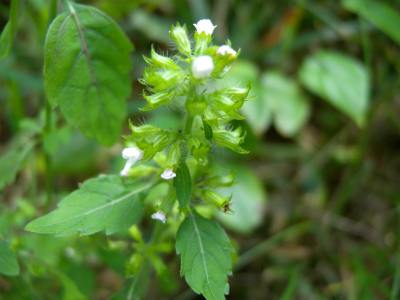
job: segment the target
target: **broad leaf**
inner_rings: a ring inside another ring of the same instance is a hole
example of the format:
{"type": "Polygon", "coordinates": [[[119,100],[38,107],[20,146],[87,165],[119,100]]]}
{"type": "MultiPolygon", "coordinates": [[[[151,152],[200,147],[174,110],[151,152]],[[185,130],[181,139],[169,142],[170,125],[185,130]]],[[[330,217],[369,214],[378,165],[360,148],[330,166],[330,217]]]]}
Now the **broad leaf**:
{"type": "Polygon", "coordinates": [[[10,14],[10,18],[3,30],[0,37],[0,58],[4,60],[5,59],[6,59],[11,51],[14,37],[16,28],[16,22],[20,1],[21,0],[12,0],[11,5],[10,14]]]}
{"type": "Polygon", "coordinates": [[[176,194],[181,208],[186,208],[189,204],[192,193],[192,183],[189,170],[185,162],[180,162],[178,170],[177,168],[176,176],[174,180],[174,184],[176,188],[176,194]]]}
{"type": "Polygon", "coordinates": [[[88,235],[103,230],[108,234],[112,234],[123,227],[130,227],[138,220],[143,209],[143,204],[138,194],[150,188],[153,183],[139,184],[129,189],[123,185],[119,176],[107,176],[101,175],[97,178],[88,180],[81,185],[79,190],[75,191],[60,202],[56,210],[31,222],[26,226],[26,230],[41,233],[55,234],[59,236],[79,232],[83,235],[88,235]]]}
{"type": "Polygon", "coordinates": [[[346,0],[341,2],[345,8],[363,17],[373,23],[381,30],[399,44],[400,44],[400,16],[399,12],[387,4],[380,1],[362,0],[364,1],[356,0],[346,0]]]}
{"type": "Polygon", "coordinates": [[[364,65],[353,58],[341,53],[330,51],[319,51],[306,59],[302,65],[299,74],[301,82],[310,90],[346,114],[351,118],[360,126],[364,124],[368,108],[370,84],[368,73],[364,65]]]}
{"type": "Polygon", "coordinates": [[[181,255],[181,276],[185,276],[187,282],[192,289],[197,293],[202,294],[207,300],[221,300],[226,299],[224,295],[227,289],[227,275],[231,274],[232,264],[230,253],[234,252],[229,240],[222,228],[217,224],[211,220],[202,217],[196,214],[190,213],[180,226],[177,235],[177,241],[176,245],[177,253],[181,255]]]}
{"type": "Polygon", "coordinates": [[[8,276],[17,276],[19,273],[19,266],[17,261],[16,256],[12,250],[9,247],[8,243],[3,240],[0,237],[0,273],[1,273],[8,276]]]}
{"type": "Polygon", "coordinates": [[[44,68],[45,88],[48,99],[52,106],[60,105],[61,110],[67,121],[73,124],[77,123],[84,134],[89,138],[93,138],[105,145],[111,145],[119,139],[122,123],[126,115],[126,105],[125,101],[130,92],[130,80],[128,74],[131,68],[129,52],[133,50],[132,44],[116,24],[106,15],[97,9],[89,6],[69,4],[70,12],[59,15],[50,26],[46,39],[44,68]]]}
{"type": "Polygon", "coordinates": [[[310,110],[310,106],[307,98],[302,93],[296,82],[286,77],[279,72],[273,72],[265,72],[261,78],[261,82],[263,89],[262,96],[255,101],[265,101],[267,106],[273,115],[274,124],[278,132],[285,136],[290,137],[296,134],[302,127],[308,118],[310,110]]]}

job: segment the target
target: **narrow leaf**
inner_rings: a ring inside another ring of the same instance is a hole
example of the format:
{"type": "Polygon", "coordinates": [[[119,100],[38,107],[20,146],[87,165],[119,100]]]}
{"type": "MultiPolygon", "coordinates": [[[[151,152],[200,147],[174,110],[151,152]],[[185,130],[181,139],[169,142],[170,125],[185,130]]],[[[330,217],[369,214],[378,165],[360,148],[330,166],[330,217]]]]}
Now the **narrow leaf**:
{"type": "Polygon", "coordinates": [[[363,17],[373,23],[381,30],[399,44],[400,44],[400,16],[399,12],[387,4],[380,1],[361,0],[346,0],[341,2],[345,8],[363,17]]]}
{"type": "Polygon", "coordinates": [[[207,140],[212,140],[213,136],[213,133],[212,128],[204,119],[203,122],[203,127],[205,136],[207,140]]]}
{"type": "Polygon", "coordinates": [[[174,180],[174,184],[176,188],[176,194],[181,208],[186,208],[189,204],[192,193],[192,183],[189,170],[185,162],[181,162],[178,169],[176,173],[176,176],[174,180]]]}
{"type": "Polygon", "coordinates": [[[227,285],[227,275],[231,274],[232,264],[230,253],[234,252],[228,238],[222,228],[212,220],[206,219],[196,214],[189,213],[188,217],[181,224],[177,233],[177,241],[176,245],[177,253],[181,255],[181,275],[184,275],[188,284],[196,293],[201,294],[208,300],[221,300],[225,299],[225,293],[227,285]]]}
{"type": "Polygon", "coordinates": [[[131,69],[129,52],[133,50],[133,46],[118,26],[106,15],[98,9],[88,6],[73,4],[69,4],[70,12],[59,15],[51,24],[46,39],[44,68],[45,88],[48,99],[52,106],[60,105],[61,110],[67,121],[73,124],[77,123],[84,134],[89,138],[93,138],[105,145],[111,145],[117,141],[120,135],[123,120],[126,116],[126,99],[130,92],[130,81],[128,73],[131,69]]]}
{"type": "Polygon", "coordinates": [[[10,18],[3,30],[0,37],[0,58],[4,60],[5,59],[7,58],[11,51],[14,37],[16,28],[16,22],[20,1],[21,0],[11,0],[10,18]]]}
{"type": "Polygon", "coordinates": [[[360,126],[364,125],[366,116],[368,110],[370,85],[368,73],[364,65],[353,58],[337,52],[329,51],[319,51],[306,59],[300,69],[299,74],[301,82],[310,90],[346,114],[351,118],[360,126]]]}
{"type": "Polygon", "coordinates": [[[152,183],[140,184],[128,189],[122,184],[120,176],[107,176],[101,175],[97,178],[88,180],[81,185],[79,190],[75,191],[61,201],[56,210],[29,223],[25,229],[29,231],[41,233],[54,234],[59,236],[79,232],[83,235],[88,235],[103,230],[108,234],[112,234],[123,227],[130,227],[138,220],[143,209],[143,204],[139,197],[139,193],[148,189],[152,186],[152,183]]]}
{"type": "Polygon", "coordinates": [[[8,243],[4,241],[4,240],[0,238],[0,273],[1,273],[8,276],[17,276],[19,273],[19,266],[16,257],[15,253],[10,249],[8,243]]]}

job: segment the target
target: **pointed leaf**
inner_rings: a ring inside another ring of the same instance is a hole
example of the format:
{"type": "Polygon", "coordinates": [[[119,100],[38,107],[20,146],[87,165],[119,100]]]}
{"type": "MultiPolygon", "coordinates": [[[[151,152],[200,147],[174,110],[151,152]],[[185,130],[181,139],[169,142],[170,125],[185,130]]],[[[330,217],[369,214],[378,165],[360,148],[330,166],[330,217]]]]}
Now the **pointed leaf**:
{"type": "Polygon", "coordinates": [[[16,257],[15,253],[10,249],[8,243],[3,240],[0,237],[0,273],[1,273],[8,276],[17,276],[19,273],[19,266],[16,257]]]}
{"type": "Polygon", "coordinates": [[[108,234],[112,234],[123,227],[131,227],[138,219],[143,209],[143,204],[139,197],[139,193],[148,189],[153,185],[149,183],[136,185],[128,190],[121,182],[120,176],[107,176],[101,175],[97,178],[88,180],[81,185],[79,190],[75,191],[61,201],[56,210],[29,223],[25,229],[29,231],[41,233],[54,234],[59,236],[79,232],[83,235],[88,235],[103,230],[108,234]]]}
{"type": "Polygon", "coordinates": [[[109,17],[99,10],[89,6],[68,4],[71,12],[61,14],[52,22],[46,38],[44,72],[46,93],[49,101],[52,106],[60,105],[61,110],[67,121],[73,124],[77,123],[84,134],[89,138],[93,138],[105,145],[111,145],[117,141],[120,135],[123,120],[126,116],[126,105],[125,101],[130,92],[130,81],[128,73],[131,69],[129,52],[133,50],[132,44],[116,24],[109,17]]]}
{"type": "Polygon", "coordinates": [[[224,300],[227,283],[227,275],[231,274],[232,264],[230,253],[234,252],[229,240],[222,228],[212,220],[206,219],[196,214],[189,213],[188,217],[181,224],[177,233],[177,241],[176,245],[177,253],[181,255],[181,275],[184,275],[189,286],[197,293],[202,294],[207,300],[224,300]]]}
{"type": "Polygon", "coordinates": [[[176,176],[174,180],[174,184],[176,188],[176,194],[181,208],[186,208],[189,204],[192,193],[192,183],[189,170],[185,162],[180,162],[179,167],[176,172],[176,176]]]}
{"type": "Polygon", "coordinates": [[[368,72],[363,64],[351,57],[334,51],[319,51],[306,59],[302,65],[299,74],[301,82],[310,90],[346,114],[351,118],[360,126],[364,125],[366,116],[368,110],[370,85],[368,72]]]}
{"type": "Polygon", "coordinates": [[[0,37],[0,58],[4,60],[5,59],[6,59],[11,51],[14,37],[16,28],[16,22],[20,1],[21,0],[12,0],[11,5],[10,14],[10,18],[3,30],[0,37]]]}

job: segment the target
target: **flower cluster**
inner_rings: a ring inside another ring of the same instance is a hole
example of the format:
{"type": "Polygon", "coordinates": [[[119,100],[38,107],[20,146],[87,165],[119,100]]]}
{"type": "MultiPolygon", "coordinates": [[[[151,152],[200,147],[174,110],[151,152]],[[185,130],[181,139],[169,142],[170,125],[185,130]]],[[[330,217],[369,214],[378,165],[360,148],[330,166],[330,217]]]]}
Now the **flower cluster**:
{"type": "MultiPolygon", "coordinates": [[[[200,20],[195,26],[194,43],[189,40],[187,27],[178,23],[170,29],[169,33],[175,43],[179,53],[171,57],[167,57],[156,53],[152,46],[150,57],[143,57],[149,65],[145,70],[140,82],[147,88],[142,94],[148,104],[140,110],[145,111],[152,110],[162,105],[172,104],[185,110],[186,120],[183,131],[166,130],[150,125],[135,126],[131,124],[132,135],[127,137],[137,146],[124,149],[123,157],[128,160],[121,174],[126,177],[131,166],[138,160],[150,161],[159,153],[164,153],[165,156],[161,164],[162,172],[157,173],[165,180],[174,179],[181,161],[186,161],[189,153],[200,165],[206,165],[208,161],[208,156],[213,144],[218,146],[225,147],[242,154],[249,153],[240,145],[244,142],[245,133],[240,128],[232,129],[228,122],[244,119],[238,111],[246,101],[253,100],[248,96],[251,86],[249,82],[245,88],[229,87],[217,90],[212,88],[213,82],[224,77],[231,65],[241,53],[232,49],[229,41],[224,45],[218,46],[212,45],[212,35],[215,27],[210,20],[200,20]]],[[[207,202],[213,203],[219,208],[225,211],[229,210],[230,198],[224,198],[213,190],[208,188],[195,190],[193,194],[207,202]]],[[[164,221],[159,212],[152,217],[164,221]]]]}

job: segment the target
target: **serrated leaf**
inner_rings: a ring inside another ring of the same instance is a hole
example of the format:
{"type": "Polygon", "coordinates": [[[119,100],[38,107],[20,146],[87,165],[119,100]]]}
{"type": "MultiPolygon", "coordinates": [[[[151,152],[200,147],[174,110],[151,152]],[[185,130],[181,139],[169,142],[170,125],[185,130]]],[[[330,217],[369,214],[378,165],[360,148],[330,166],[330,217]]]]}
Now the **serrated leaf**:
{"type": "Polygon", "coordinates": [[[318,51],[306,59],[302,65],[299,72],[300,80],[308,89],[327,101],[354,120],[360,126],[364,125],[369,103],[369,93],[370,87],[369,76],[365,66],[355,59],[344,54],[332,51],[318,51]]]}
{"type": "Polygon", "coordinates": [[[16,22],[20,1],[21,0],[12,0],[11,5],[10,14],[10,18],[3,30],[0,37],[0,58],[4,60],[5,59],[6,59],[11,51],[14,37],[16,28],[16,22]]]}
{"type": "Polygon", "coordinates": [[[271,112],[273,117],[275,127],[279,133],[284,136],[291,137],[299,131],[307,120],[310,110],[310,106],[307,98],[303,94],[296,82],[286,77],[278,71],[271,71],[263,74],[261,78],[261,83],[263,88],[262,97],[260,97],[255,101],[264,101],[271,112]]]}
{"type": "Polygon", "coordinates": [[[176,176],[174,179],[174,184],[176,188],[176,194],[181,208],[186,208],[189,204],[192,193],[192,183],[189,170],[185,162],[180,162],[179,167],[176,172],[176,176]]]}
{"type": "Polygon", "coordinates": [[[89,138],[93,138],[105,145],[112,145],[118,140],[122,126],[122,122],[126,116],[126,99],[130,92],[130,81],[128,73],[131,69],[129,52],[133,50],[133,46],[123,32],[109,17],[99,10],[93,7],[75,4],[69,4],[70,12],[61,14],[52,22],[46,38],[44,67],[45,87],[47,98],[52,106],[60,105],[61,111],[69,123],[78,124],[82,132],[89,138]]]}
{"type": "Polygon", "coordinates": [[[97,178],[86,180],[80,187],[79,190],[75,191],[62,200],[58,205],[58,209],[29,223],[25,229],[29,231],[40,233],[54,234],[59,236],[79,232],[83,235],[88,235],[103,230],[108,234],[112,234],[123,227],[130,227],[138,220],[143,209],[143,204],[138,194],[150,188],[154,184],[150,183],[144,184],[142,183],[128,189],[123,185],[119,176],[107,176],[101,175],[97,178]]]}
{"type": "Polygon", "coordinates": [[[234,252],[229,240],[222,228],[217,224],[211,220],[202,217],[193,213],[189,213],[187,218],[182,222],[177,233],[177,242],[176,244],[177,254],[181,254],[181,275],[184,275],[186,280],[189,285],[196,293],[201,294],[208,300],[221,300],[225,299],[224,294],[226,290],[227,280],[227,275],[231,274],[232,264],[230,253],[234,252]]]}
{"type": "Polygon", "coordinates": [[[359,0],[346,0],[342,1],[342,5],[347,9],[365,18],[376,25],[376,26],[390,37],[400,45],[400,16],[399,12],[387,4],[379,1],[359,0]]]}
{"type": "Polygon", "coordinates": [[[0,273],[1,273],[8,276],[17,276],[19,273],[19,266],[16,257],[15,253],[10,249],[8,243],[4,241],[4,240],[0,238],[0,273]]]}

